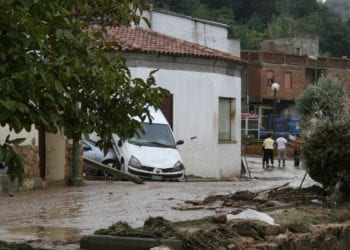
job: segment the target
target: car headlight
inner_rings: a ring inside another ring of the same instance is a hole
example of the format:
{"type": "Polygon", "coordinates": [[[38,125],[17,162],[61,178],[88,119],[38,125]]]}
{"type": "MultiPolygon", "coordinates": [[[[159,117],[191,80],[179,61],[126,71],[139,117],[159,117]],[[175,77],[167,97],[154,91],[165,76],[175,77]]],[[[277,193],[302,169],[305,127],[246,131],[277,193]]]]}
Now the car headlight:
{"type": "Polygon", "coordinates": [[[134,168],[141,168],[141,164],[138,159],[133,156],[132,156],[129,161],[128,165],[134,168]]]}
{"type": "Polygon", "coordinates": [[[184,166],[182,162],[180,161],[179,161],[175,163],[173,168],[174,168],[175,171],[180,171],[184,169],[184,166]]]}

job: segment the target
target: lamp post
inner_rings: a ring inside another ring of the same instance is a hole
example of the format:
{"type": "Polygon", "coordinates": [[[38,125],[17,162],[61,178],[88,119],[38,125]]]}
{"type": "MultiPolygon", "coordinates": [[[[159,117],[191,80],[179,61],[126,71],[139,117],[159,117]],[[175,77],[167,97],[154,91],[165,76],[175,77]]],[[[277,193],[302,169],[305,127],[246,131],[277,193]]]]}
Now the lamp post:
{"type": "Polygon", "coordinates": [[[276,134],[276,110],[277,100],[276,95],[277,97],[277,91],[279,90],[280,86],[279,84],[275,82],[271,85],[271,89],[272,89],[274,94],[274,98],[273,115],[273,138],[275,138],[276,134]]]}

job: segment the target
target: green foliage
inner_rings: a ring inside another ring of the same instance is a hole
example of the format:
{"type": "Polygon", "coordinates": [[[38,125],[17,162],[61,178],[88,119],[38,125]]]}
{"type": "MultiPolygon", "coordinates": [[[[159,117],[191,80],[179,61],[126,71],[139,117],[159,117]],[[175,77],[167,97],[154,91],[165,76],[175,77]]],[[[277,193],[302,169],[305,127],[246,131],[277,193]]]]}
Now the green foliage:
{"type": "Polygon", "coordinates": [[[335,185],[340,176],[349,176],[350,172],[350,129],[349,125],[350,121],[350,117],[346,116],[335,120],[329,119],[318,120],[314,125],[306,134],[302,148],[302,157],[308,172],[311,178],[321,183],[326,187],[335,185]]]}
{"type": "Polygon", "coordinates": [[[250,28],[246,25],[232,25],[232,32],[229,36],[241,40],[241,46],[245,49],[253,50],[257,50],[259,47],[260,42],[264,39],[264,35],[261,33],[255,30],[250,28]]]}
{"type": "MultiPolygon", "coordinates": [[[[152,72],[146,80],[136,78],[132,78],[128,69],[125,64],[125,59],[116,53],[109,53],[118,45],[103,40],[104,29],[91,29],[91,23],[97,23],[101,26],[108,25],[119,25],[131,23],[138,23],[142,20],[139,15],[146,7],[144,0],[109,0],[105,1],[91,0],[53,0],[49,1],[43,0],[11,1],[0,1],[0,22],[1,26],[0,49],[0,123],[3,127],[6,124],[17,133],[23,129],[30,130],[32,124],[49,132],[55,132],[59,129],[64,128],[63,132],[69,138],[79,140],[82,133],[89,133],[95,131],[102,137],[101,145],[105,150],[109,148],[111,133],[114,132],[126,137],[131,135],[135,129],[139,128],[140,124],[131,118],[136,116],[143,120],[149,115],[147,107],[151,106],[159,107],[166,91],[156,86],[152,72]]],[[[15,173],[21,172],[19,168],[15,173]]]]}
{"type": "Polygon", "coordinates": [[[348,111],[346,110],[347,104],[347,98],[346,93],[342,85],[334,79],[326,78],[321,78],[317,83],[308,85],[302,96],[296,100],[296,110],[301,121],[305,126],[309,125],[314,126],[310,122],[317,120],[322,120],[326,119],[335,120],[345,115],[348,115],[348,111]]]}
{"type": "Polygon", "coordinates": [[[344,20],[349,20],[350,18],[350,2],[347,0],[327,0],[326,3],[326,5],[330,7],[330,9],[331,9],[336,12],[339,13],[344,20]]]}
{"type": "Polygon", "coordinates": [[[276,8],[278,12],[282,14],[285,13],[290,16],[292,16],[296,18],[300,18],[304,16],[308,15],[313,12],[319,8],[319,4],[317,0],[278,0],[280,1],[276,1],[276,8]]]}
{"type": "Polygon", "coordinates": [[[14,147],[15,146],[19,145],[21,143],[26,139],[22,138],[19,138],[11,140],[10,140],[9,136],[7,136],[4,143],[0,146],[0,162],[3,166],[7,166],[8,167],[8,171],[7,172],[11,180],[12,181],[13,181],[17,178],[20,184],[23,182],[24,176],[24,161],[22,157],[15,152],[14,147]]]}
{"type": "Polygon", "coordinates": [[[247,134],[243,132],[241,134],[241,138],[242,144],[247,146],[248,145],[252,144],[256,141],[256,137],[255,139],[254,135],[247,134]]]}
{"type": "Polygon", "coordinates": [[[334,56],[350,56],[350,25],[346,21],[346,17],[342,20],[337,13],[333,12],[328,6],[330,6],[339,13],[339,8],[344,8],[341,12],[345,12],[349,4],[348,0],[329,0],[325,3],[315,0],[239,0],[232,1],[226,0],[195,0],[187,1],[183,0],[179,1],[171,0],[150,0],[156,8],[161,8],[201,18],[229,24],[231,27],[230,31],[231,37],[241,40],[241,49],[258,49],[260,41],[265,38],[286,37],[302,36],[303,37],[319,37],[320,43],[320,53],[334,56]]]}
{"type": "Polygon", "coordinates": [[[296,102],[298,114],[302,121],[304,132],[304,138],[301,151],[302,157],[310,177],[322,184],[326,187],[335,185],[337,178],[341,175],[348,176],[350,173],[350,128],[349,126],[350,118],[348,110],[348,99],[344,89],[336,80],[332,79],[321,78],[317,84],[311,85],[305,90],[303,94],[296,102]]]}
{"type": "Polygon", "coordinates": [[[297,29],[298,25],[298,21],[295,19],[289,16],[285,15],[281,15],[273,18],[271,22],[267,25],[266,31],[268,39],[269,38],[290,37],[294,37],[299,33],[297,29]]]}

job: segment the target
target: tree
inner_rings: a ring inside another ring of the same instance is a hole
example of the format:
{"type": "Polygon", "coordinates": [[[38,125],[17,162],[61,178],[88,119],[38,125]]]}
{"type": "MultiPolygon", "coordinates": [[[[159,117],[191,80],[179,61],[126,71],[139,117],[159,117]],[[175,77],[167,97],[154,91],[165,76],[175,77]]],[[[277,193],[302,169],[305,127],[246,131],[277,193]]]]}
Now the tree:
{"type": "Polygon", "coordinates": [[[295,37],[299,32],[297,28],[298,26],[298,21],[295,19],[289,16],[283,14],[273,18],[271,22],[267,25],[266,32],[268,37],[270,38],[291,37],[295,37]]]}
{"type": "Polygon", "coordinates": [[[331,10],[338,13],[342,16],[343,20],[350,20],[350,2],[347,0],[328,0],[325,2],[327,6],[329,6],[331,10]]]}
{"type": "Polygon", "coordinates": [[[349,190],[350,186],[350,129],[349,125],[350,119],[348,101],[345,90],[336,80],[332,79],[321,78],[317,84],[308,87],[297,101],[297,111],[301,119],[304,132],[304,138],[301,151],[302,158],[309,174],[313,179],[321,183],[326,188],[333,188],[337,185],[341,187],[340,191],[349,190]]]}
{"type": "Polygon", "coordinates": [[[318,9],[319,5],[318,1],[316,0],[278,0],[280,1],[276,1],[276,8],[278,12],[278,13],[282,14],[284,13],[290,16],[297,17],[295,18],[300,18],[310,14],[311,13],[318,9]]]}
{"type": "Polygon", "coordinates": [[[301,97],[296,100],[296,110],[304,128],[311,127],[308,125],[314,126],[309,122],[316,121],[321,121],[325,119],[334,120],[347,114],[347,96],[345,91],[342,85],[333,79],[323,77],[316,83],[308,86],[301,97]]]}
{"type": "Polygon", "coordinates": [[[234,38],[242,40],[241,41],[241,48],[244,49],[252,50],[256,50],[259,48],[260,42],[264,39],[264,35],[261,33],[253,29],[251,29],[246,25],[232,25],[231,27],[231,31],[230,36],[234,38]]]}
{"type": "MultiPolygon", "coordinates": [[[[132,78],[123,58],[117,53],[110,53],[116,45],[103,40],[104,29],[90,29],[92,22],[102,27],[106,25],[120,25],[132,23],[139,23],[141,19],[139,15],[146,7],[144,0],[108,0],[103,2],[96,0],[81,0],[77,1],[63,0],[0,0],[0,19],[1,28],[0,45],[0,123],[3,127],[7,123],[16,133],[23,129],[30,130],[33,123],[38,129],[44,129],[50,132],[55,132],[59,129],[64,128],[63,132],[69,139],[79,140],[82,133],[90,133],[94,131],[102,137],[100,144],[105,150],[109,147],[112,132],[129,137],[141,124],[131,118],[136,116],[143,120],[149,115],[147,107],[151,105],[157,107],[161,105],[162,97],[167,93],[162,89],[156,86],[152,71],[148,79],[132,78]]],[[[15,159],[9,153],[8,147],[3,147],[0,152],[0,162],[10,162],[15,159]]],[[[19,164],[9,164],[9,172],[17,174],[11,176],[12,181],[15,177],[23,178],[23,171],[12,170],[19,164]]]]}

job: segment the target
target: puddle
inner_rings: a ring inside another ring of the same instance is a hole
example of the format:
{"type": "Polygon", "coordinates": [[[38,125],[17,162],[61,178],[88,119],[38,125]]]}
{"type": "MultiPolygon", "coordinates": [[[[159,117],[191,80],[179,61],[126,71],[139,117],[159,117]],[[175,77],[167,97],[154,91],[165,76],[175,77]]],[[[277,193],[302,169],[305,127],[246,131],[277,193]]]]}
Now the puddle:
{"type": "Polygon", "coordinates": [[[6,241],[11,242],[30,242],[33,246],[48,247],[52,250],[52,246],[59,246],[64,248],[53,248],[56,249],[76,249],[82,236],[81,230],[74,228],[61,227],[41,226],[28,226],[22,227],[10,228],[7,233],[2,232],[0,239],[6,241]],[[62,246],[67,245],[66,248],[62,246]]]}

